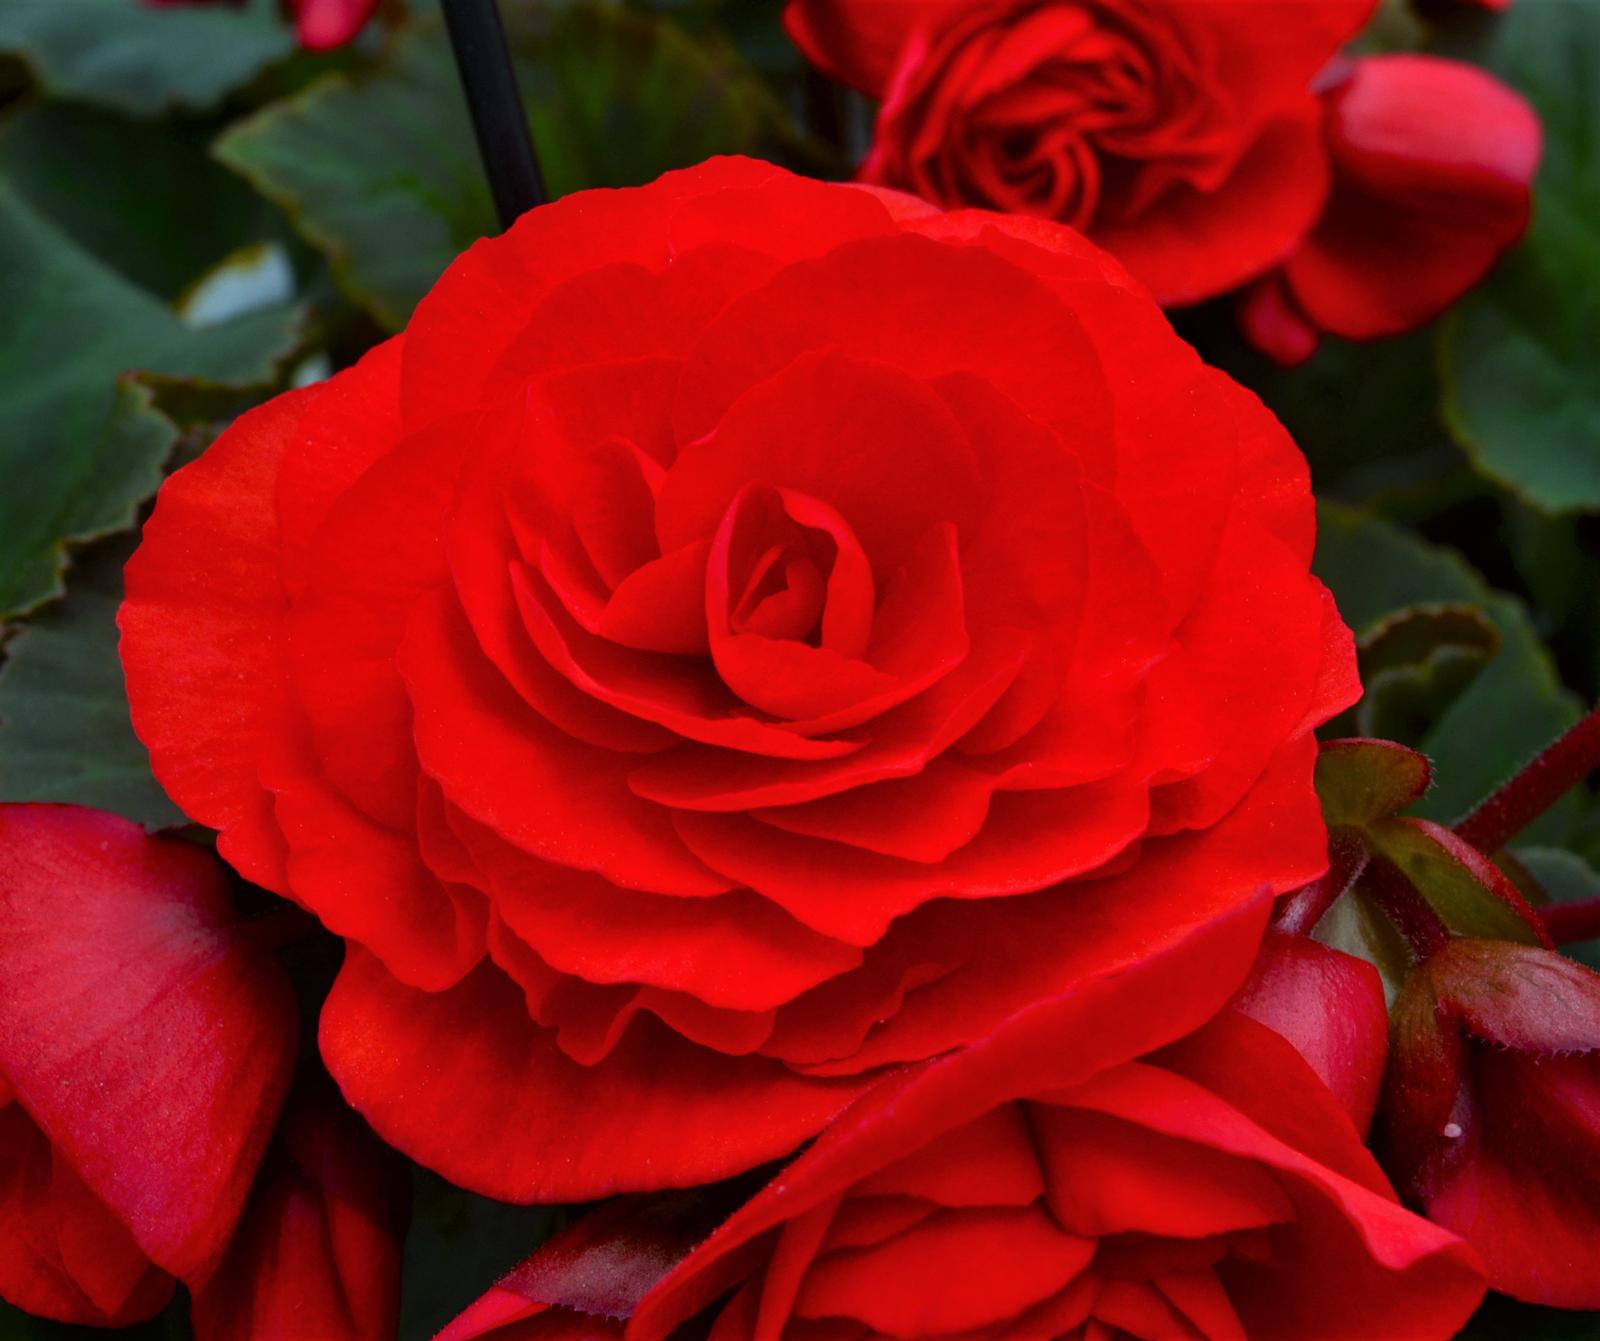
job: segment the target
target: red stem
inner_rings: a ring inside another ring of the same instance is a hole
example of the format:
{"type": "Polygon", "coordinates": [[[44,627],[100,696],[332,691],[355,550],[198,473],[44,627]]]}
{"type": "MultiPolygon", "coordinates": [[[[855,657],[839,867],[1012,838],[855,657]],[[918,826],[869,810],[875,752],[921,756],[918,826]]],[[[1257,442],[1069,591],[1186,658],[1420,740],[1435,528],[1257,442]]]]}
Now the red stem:
{"type": "Polygon", "coordinates": [[[1329,837],[1329,868],[1319,879],[1284,897],[1273,919],[1273,930],[1290,935],[1308,935],[1327,911],[1352,885],[1367,865],[1369,854],[1366,843],[1358,832],[1342,828],[1333,830],[1329,837]]]}
{"type": "Polygon", "coordinates": [[[1450,934],[1445,924],[1424,897],[1396,865],[1386,857],[1374,854],[1364,873],[1363,888],[1378,906],[1391,920],[1410,946],[1419,963],[1425,962],[1449,941],[1450,934]]]}
{"type": "Polygon", "coordinates": [[[1559,945],[1600,938],[1600,897],[1544,906],[1539,910],[1551,938],[1559,945]]]}
{"type": "Polygon", "coordinates": [[[1470,812],[1455,827],[1456,834],[1488,856],[1500,850],[1569,791],[1578,785],[1600,764],[1600,707],[1584,717],[1470,812]]]}

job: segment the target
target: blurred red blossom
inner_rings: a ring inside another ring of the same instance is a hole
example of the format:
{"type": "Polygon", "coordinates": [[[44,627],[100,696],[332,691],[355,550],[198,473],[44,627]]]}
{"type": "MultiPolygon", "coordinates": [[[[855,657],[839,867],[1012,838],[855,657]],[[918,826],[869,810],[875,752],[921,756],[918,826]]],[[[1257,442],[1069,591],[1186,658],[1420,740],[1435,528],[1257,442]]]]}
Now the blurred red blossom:
{"type": "Polygon", "coordinates": [[[1346,1110],[1357,1130],[1364,1138],[1378,1102],[1388,1044],[1388,1009],[1380,976],[1371,964],[1305,937],[1269,932],[1247,982],[1235,1000],[1235,1008],[1284,1037],[1293,1045],[1346,1110]]]}
{"type": "MultiPolygon", "coordinates": [[[[327,50],[343,45],[356,37],[377,9],[379,0],[285,0],[285,5],[293,17],[300,45],[309,50],[327,50]]],[[[179,7],[188,5],[237,3],[239,0],[142,0],[145,4],[161,7],[179,7]]]]}
{"type": "Polygon", "coordinates": [[[790,32],[813,64],[883,102],[873,146],[862,179],[915,192],[945,207],[968,205],[1045,217],[1074,225],[1114,254],[1166,305],[1192,302],[1230,290],[1278,262],[1312,226],[1326,196],[1329,176],[1313,79],[1344,43],[1359,31],[1375,7],[1371,0],[1305,0],[1291,4],[1152,4],[1121,0],[792,0],[785,14],[790,32]]]}
{"type": "Polygon", "coordinates": [[[817,67],[883,101],[863,180],[908,190],[946,207],[972,205],[1070,222],[1117,256],[1164,305],[1183,305],[1241,287],[1237,316],[1248,339],[1283,364],[1309,358],[1323,332],[1360,339],[1396,334],[1431,319],[1475,284],[1526,228],[1541,131],[1532,108],[1495,78],[1470,66],[1429,56],[1385,54],[1347,62],[1338,52],[1372,16],[1372,4],[1355,2],[1147,4],[1132,0],[791,0],[785,16],[794,39],[817,67]]]}
{"type": "Polygon", "coordinates": [[[1468,65],[1421,55],[1385,55],[1352,61],[1336,74],[1327,93],[1326,144],[1334,178],[1319,222],[1279,267],[1240,296],[1238,316],[1246,337],[1282,364],[1295,364],[1311,355],[1323,331],[1357,340],[1397,334],[1428,321],[1477,283],[1500,255],[1523,235],[1529,218],[1533,177],[1540,157],[1541,129],[1536,114],[1522,98],[1491,76],[1468,65]]]}

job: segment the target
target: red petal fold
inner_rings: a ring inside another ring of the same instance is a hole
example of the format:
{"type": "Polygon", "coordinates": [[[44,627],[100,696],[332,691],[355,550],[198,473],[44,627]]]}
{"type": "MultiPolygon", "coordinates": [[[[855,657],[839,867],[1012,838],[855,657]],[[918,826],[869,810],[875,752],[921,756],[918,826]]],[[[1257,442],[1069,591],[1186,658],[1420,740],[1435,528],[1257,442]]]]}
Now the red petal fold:
{"type": "Polygon", "coordinates": [[[288,1084],[298,1037],[298,1012],[282,970],[236,931],[223,870],[204,852],[180,841],[148,838],[135,824],[76,806],[0,806],[0,987],[0,1069],[54,1148],[129,1230],[149,1258],[176,1276],[202,1280],[215,1265],[246,1196],[288,1084]]]}

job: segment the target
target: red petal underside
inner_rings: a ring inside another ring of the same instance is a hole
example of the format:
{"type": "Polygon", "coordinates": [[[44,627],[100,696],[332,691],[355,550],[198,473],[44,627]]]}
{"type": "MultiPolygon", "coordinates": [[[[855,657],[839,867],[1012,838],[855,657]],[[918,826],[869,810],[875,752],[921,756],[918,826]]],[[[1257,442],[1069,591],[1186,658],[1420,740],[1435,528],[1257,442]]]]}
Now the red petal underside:
{"type": "Polygon", "coordinates": [[[1426,1202],[1427,1214],[1471,1242],[1483,1258],[1491,1286],[1523,1300],[1564,1308],[1600,1308],[1600,1182],[1594,1173],[1600,1118],[1600,1058],[1595,1053],[1541,1058],[1477,1044],[1471,1084],[1476,1107],[1465,1138],[1472,1145],[1426,1202]]]}
{"type": "Polygon", "coordinates": [[[287,982],[275,964],[235,934],[223,872],[206,853],[178,841],[147,838],[137,826],[100,812],[57,806],[9,806],[0,811],[0,957],[8,968],[0,983],[0,1065],[21,1102],[87,1184],[121,1219],[150,1258],[175,1275],[200,1279],[213,1267],[242,1204],[286,1089],[298,1037],[297,1011],[287,982]]]}
{"type": "Polygon", "coordinates": [[[622,1190],[689,1186],[717,1179],[790,1151],[849,1101],[867,1082],[807,1080],[764,1058],[729,1058],[692,1044],[645,1020],[634,1026],[604,1061],[583,1067],[558,1050],[553,1034],[529,1021],[522,993],[497,971],[486,966],[446,993],[422,993],[396,982],[372,956],[353,950],[324,1008],[321,1026],[322,1055],[350,1101],[390,1144],[463,1186],[509,1201],[588,1201],[622,1190]]]}
{"type": "Polygon", "coordinates": [[[238,1229],[216,1274],[194,1296],[191,1314],[199,1341],[370,1341],[394,1335],[399,1307],[401,1243],[405,1232],[408,1191],[406,1169],[331,1092],[310,1091],[293,1099],[238,1229]]]}
{"type": "Polygon", "coordinates": [[[1035,1004],[1016,1015],[1006,1028],[949,1057],[879,1084],[836,1120],[794,1165],[743,1208],[644,1302],[629,1328],[636,1341],[657,1341],[726,1287],[717,1264],[774,1227],[799,1218],[859,1182],[1010,1099],[1053,1084],[1069,1084],[1135,1056],[1201,1022],[1226,995],[1255,946],[1267,907],[1263,898],[1239,915],[1220,918],[1120,974],[1079,981],[1066,995],[1035,1004]],[[1150,982],[1185,982],[1189,990],[1177,1000],[1170,991],[1149,991],[1150,982]]]}
{"type": "Polygon", "coordinates": [[[1326,159],[1320,140],[1320,113],[1309,97],[1301,108],[1269,124],[1217,190],[1205,191],[1177,182],[1137,218],[1094,225],[1092,238],[1117,256],[1163,306],[1184,305],[1221,294],[1266,271],[1285,257],[1315,222],[1329,189],[1326,159]]]}
{"type": "Polygon", "coordinates": [[[29,1313],[65,1322],[118,1328],[156,1314],[165,1306],[173,1290],[172,1278],[152,1265],[126,1229],[82,1183],[65,1160],[52,1152],[48,1140],[18,1104],[0,1107],[0,1243],[0,1297],[29,1313]]]}
{"type": "Polygon", "coordinates": [[[1304,937],[1270,933],[1252,974],[1236,1002],[1239,1010],[1290,1041],[1345,1108],[1357,1130],[1365,1135],[1375,1113],[1388,1045],[1388,1010],[1380,977],[1373,965],[1304,937]]]}
{"type": "Polygon", "coordinates": [[[1398,333],[1430,319],[1481,279],[1497,257],[1523,234],[1529,216],[1531,181],[1539,158],[1541,131],[1537,116],[1521,97],[1484,72],[1470,66],[1427,56],[1390,55],[1359,60],[1349,81],[1330,96],[1328,137],[1336,174],[1326,213],[1303,247],[1290,259],[1284,274],[1296,304],[1317,327],[1352,338],[1368,338],[1398,333]]]}

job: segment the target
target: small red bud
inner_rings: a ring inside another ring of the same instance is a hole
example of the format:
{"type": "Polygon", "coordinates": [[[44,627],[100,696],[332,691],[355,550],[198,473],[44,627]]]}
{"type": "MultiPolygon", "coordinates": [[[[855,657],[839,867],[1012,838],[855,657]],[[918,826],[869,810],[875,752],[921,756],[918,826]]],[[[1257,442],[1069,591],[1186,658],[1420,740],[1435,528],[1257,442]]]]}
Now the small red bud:
{"type": "Polygon", "coordinates": [[[1234,1002],[1237,1008],[1292,1043],[1339,1101],[1360,1133],[1365,1135],[1377,1104],[1387,1049],[1388,1015],[1381,978],[1371,964],[1307,938],[1268,932],[1251,975],[1234,1002]]]}
{"type": "Polygon", "coordinates": [[[1379,1126],[1379,1151],[1395,1183],[1436,1222],[1468,1239],[1484,1260],[1492,1287],[1527,1301],[1570,1308],[1600,1308],[1600,974],[1541,947],[1496,941],[1453,940],[1412,974],[1396,1002],[1379,1126]]]}

